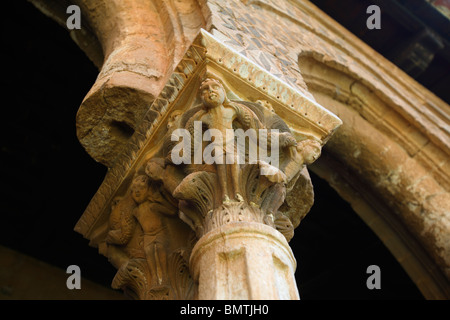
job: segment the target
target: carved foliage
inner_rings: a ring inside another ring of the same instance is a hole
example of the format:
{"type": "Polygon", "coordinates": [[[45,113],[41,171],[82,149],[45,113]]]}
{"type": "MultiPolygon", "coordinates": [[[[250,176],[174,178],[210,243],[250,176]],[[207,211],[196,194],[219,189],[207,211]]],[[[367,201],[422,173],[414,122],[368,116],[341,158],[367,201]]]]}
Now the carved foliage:
{"type": "Polygon", "coordinates": [[[177,186],[175,182],[169,189],[179,202],[179,216],[195,231],[198,238],[215,228],[233,221],[253,221],[267,224],[280,230],[289,241],[292,237],[294,226],[291,220],[298,220],[291,213],[284,215],[277,211],[285,200],[287,192],[291,190],[305,165],[313,162],[320,154],[321,144],[314,140],[305,140],[297,143],[286,124],[273,111],[269,103],[262,101],[257,103],[246,101],[230,101],[220,81],[207,79],[201,83],[199,91],[202,103],[189,110],[172,122],[163,147],[163,161],[156,159],[153,163],[162,163],[159,172],[170,170],[185,174],[177,186]],[[250,138],[244,148],[245,163],[237,163],[237,137],[233,137],[235,143],[232,156],[235,161],[229,162],[227,143],[231,142],[225,130],[252,129],[258,132],[261,128],[269,131],[265,145],[261,143],[261,136],[255,135],[256,139],[250,138]],[[208,146],[201,144],[200,154],[204,157],[205,151],[212,144],[216,154],[223,152],[224,163],[215,162],[209,163],[203,159],[201,163],[196,163],[195,148],[196,134],[203,138],[208,129],[216,129],[224,138],[213,142],[208,146]],[[185,129],[191,138],[190,143],[183,151],[189,153],[186,159],[190,162],[174,165],[173,160],[174,143],[171,138],[174,128],[185,129]],[[266,147],[265,154],[273,152],[271,148],[275,140],[278,144],[278,167],[261,159],[251,162],[252,142],[259,148],[266,147]]]}

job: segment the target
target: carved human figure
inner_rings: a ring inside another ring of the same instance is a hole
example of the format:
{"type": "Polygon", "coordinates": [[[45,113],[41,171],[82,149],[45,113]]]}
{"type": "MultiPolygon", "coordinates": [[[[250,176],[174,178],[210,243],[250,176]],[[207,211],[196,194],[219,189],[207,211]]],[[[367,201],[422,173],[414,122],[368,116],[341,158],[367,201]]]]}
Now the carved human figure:
{"type": "MultiPolygon", "coordinates": [[[[236,128],[249,129],[259,129],[264,127],[256,115],[248,108],[238,103],[232,102],[227,99],[225,90],[222,84],[215,79],[207,78],[201,84],[199,89],[201,98],[203,103],[203,108],[190,118],[186,126],[193,137],[194,133],[194,125],[195,121],[201,121],[203,126],[205,126],[209,129],[217,129],[225,140],[217,141],[212,142],[215,152],[219,152],[223,155],[227,154],[226,146],[234,142],[234,135],[227,134],[227,130],[232,130],[236,128]]],[[[239,170],[238,157],[237,152],[232,151],[233,161],[223,161],[216,164],[219,182],[222,189],[223,201],[230,202],[230,194],[228,188],[229,177],[234,194],[232,196],[236,200],[243,201],[239,183],[239,170]],[[230,176],[226,175],[229,171],[230,176]]]]}
{"type": "Polygon", "coordinates": [[[133,213],[140,225],[143,231],[143,245],[147,261],[152,277],[152,281],[153,285],[161,285],[166,284],[167,266],[167,255],[168,243],[167,224],[165,220],[165,215],[175,215],[176,211],[173,205],[161,195],[158,185],[150,180],[147,175],[139,175],[133,181],[131,188],[131,193],[134,200],[138,204],[133,213]]]}
{"type": "Polygon", "coordinates": [[[282,168],[286,175],[288,181],[292,180],[296,175],[298,175],[305,165],[310,165],[320,157],[321,153],[321,145],[319,141],[312,139],[307,139],[299,142],[293,147],[289,149],[289,159],[286,164],[282,168]]]}
{"type": "MultiPolygon", "coordinates": [[[[171,215],[176,213],[173,204],[167,204],[154,182],[153,184],[147,175],[139,175],[133,179],[130,188],[130,194],[115,205],[112,211],[110,219],[110,230],[106,238],[106,242],[113,245],[126,245],[130,240],[136,226],[137,221],[142,229],[142,243],[143,249],[152,278],[153,285],[162,285],[165,280],[165,276],[167,273],[167,247],[168,239],[165,233],[167,228],[164,218],[165,214],[171,215]]],[[[120,258],[121,266],[117,265],[117,267],[125,267],[126,259],[120,258]]],[[[111,246],[109,250],[110,255],[115,252],[111,246]]],[[[116,254],[109,259],[117,260],[116,254]]],[[[133,250],[139,250],[137,247],[133,250]]]]}
{"type": "MultiPolygon", "coordinates": [[[[190,280],[183,274],[178,274],[178,268],[183,267],[185,262],[182,256],[186,246],[192,245],[188,243],[180,243],[179,234],[173,234],[174,230],[181,231],[177,226],[177,220],[170,217],[177,214],[177,203],[168,190],[162,186],[166,176],[161,173],[158,166],[152,167],[148,170],[146,165],[138,170],[143,173],[135,176],[130,185],[126,194],[113,200],[109,222],[109,230],[102,245],[102,251],[108,259],[118,270],[113,280],[112,285],[114,289],[123,288],[129,296],[141,299],[166,299],[170,297],[188,297],[191,291],[190,280]],[[179,281],[186,283],[183,288],[176,287],[179,281]]],[[[164,164],[164,159],[159,158],[158,165],[164,164]]]]}

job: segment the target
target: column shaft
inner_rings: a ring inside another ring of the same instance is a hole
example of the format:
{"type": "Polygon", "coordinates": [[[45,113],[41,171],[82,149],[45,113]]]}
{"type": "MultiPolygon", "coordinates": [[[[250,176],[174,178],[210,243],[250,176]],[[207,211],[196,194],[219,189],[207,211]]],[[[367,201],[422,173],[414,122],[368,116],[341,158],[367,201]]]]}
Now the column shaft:
{"type": "Polygon", "coordinates": [[[263,224],[252,222],[234,222],[215,229],[202,237],[193,249],[190,261],[191,272],[198,283],[198,299],[203,300],[217,299],[222,300],[232,300],[237,299],[241,300],[292,299],[300,299],[294,276],[296,262],[291,250],[284,236],[273,228],[263,224]]]}

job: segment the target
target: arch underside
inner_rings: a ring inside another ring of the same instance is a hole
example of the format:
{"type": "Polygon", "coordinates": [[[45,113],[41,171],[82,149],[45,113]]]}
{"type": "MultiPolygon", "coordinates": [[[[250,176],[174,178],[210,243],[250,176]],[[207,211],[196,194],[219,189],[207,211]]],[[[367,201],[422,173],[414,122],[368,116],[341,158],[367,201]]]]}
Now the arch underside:
{"type": "Polygon", "coordinates": [[[395,257],[422,293],[426,299],[448,299],[450,295],[448,276],[448,220],[448,172],[445,168],[445,162],[437,160],[448,157],[444,149],[427,136],[426,127],[418,127],[395,110],[394,102],[396,97],[383,97],[370,83],[314,58],[312,54],[300,56],[299,63],[303,78],[309,90],[318,103],[325,106],[343,120],[343,125],[328,142],[320,159],[309,168],[329,183],[375,233],[395,257]]]}

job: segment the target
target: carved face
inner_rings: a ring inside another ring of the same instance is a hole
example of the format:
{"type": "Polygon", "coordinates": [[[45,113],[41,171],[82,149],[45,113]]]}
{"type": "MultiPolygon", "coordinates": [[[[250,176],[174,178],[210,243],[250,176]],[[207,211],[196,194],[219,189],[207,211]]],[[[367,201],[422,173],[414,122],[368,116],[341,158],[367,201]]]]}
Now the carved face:
{"type": "Polygon", "coordinates": [[[311,140],[310,139],[302,151],[304,159],[304,163],[307,164],[311,164],[319,158],[321,154],[321,146],[319,142],[311,140]]]}
{"type": "Polygon", "coordinates": [[[212,79],[207,79],[203,81],[201,87],[200,86],[201,97],[206,107],[213,108],[222,105],[225,99],[225,91],[222,85],[218,82],[212,79]]]}
{"type": "Polygon", "coordinates": [[[133,198],[137,203],[141,203],[145,201],[147,197],[147,195],[149,188],[148,181],[149,183],[149,178],[145,175],[140,175],[134,179],[132,184],[131,187],[131,194],[133,198]]]}

